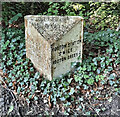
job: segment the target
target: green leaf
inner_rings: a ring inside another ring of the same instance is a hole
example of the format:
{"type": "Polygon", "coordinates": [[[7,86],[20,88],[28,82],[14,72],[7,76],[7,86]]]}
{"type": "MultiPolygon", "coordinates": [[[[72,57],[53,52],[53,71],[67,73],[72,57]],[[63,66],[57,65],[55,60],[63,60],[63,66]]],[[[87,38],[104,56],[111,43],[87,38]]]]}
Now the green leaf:
{"type": "Polygon", "coordinates": [[[31,66],[30,71],[33,72],[34,70],[33,66],[32,68],[31,66]]]}
{"type": "Polygon", "coordinates": [[[14,107],[12,104],[9,108],[7,115],[7,116],[13,111],[14,107]]]}
{"type": "Polygon", "coordinates": [[[95,109],[95,110],[98,114],[100,111],[100,109],[95,109]]]}
{"type": "Polygon", "coordinates": [[[100,74],[100,69],[97,69],[97,74],[100,74]]]}
{"type": "Polygon", "coordinates": [[[18,86],[17,91],[18,94],[20,94],[21,88],[22,87],[18,86]]]}
{"type": "Polygon", "coordinates": [[[84,78],[89,78],[89,75],[84,75],[84,78]]]}
{"type": "Polygon", "coordinates": [[[39,78],[39,72],[36,72],[34,78],[37,79],[39,78]]]}
{"type": "Polygon", "coordinates": [[[70,84],[73,78],[71,78],[67,80],[69,84],[70,84]]]}
{"type": "Polygon", "coordinates": [[[107,100],[110,102],[112,102],[112,97],[111,97],[107,100]]]}
{"type": "Polygon", "coordinates": [[[5,47],[7,47],[10,42],[8,39],[5,43],[5,47]]]}
{"type": "Polygon", "coordinates": [[[90,86],[91,85],[94,83],[94,79],[91,78],[87,80],[87,82],[90,86]]]}
{"type": "Polygon", "coordinates": [[[109,78],[110,80],[114,80],[115,79],[115,75],[114,74],[110,74],[109,78]]]}
{"type": "Polygon", "coordinates": [[[79,97],[79,101],[83,101],[83,100],[82,96],[80,99],[79,97]]]}
{"type": "Polygon", "coordinates": [[[50,8],[49,7],[48,12],[52,12],[52,8],[50,8]]]}
{"type": "Polygon", "coordinates": [[[12,87],[13,85],[12,81],[11,83],[10,81],[9,86],[12,87]]]}
{"type": "Polygon", "coordinates": [[[75,94],[73,93],[75,92],[74,88],[71,88],[70,93],[69,91],[69,95],[75,94]]]}
{"type": "Polygon", "coordinates": [[[60,99],[61,101],[65,101],[66,100],[65,97],[61,97],[60,99]]]}
{"type": "Polygon", "coordinates": [[[19,18],[23,16],[21,15],[23,14],[19,13],[13,17],[9,20],[9,23],[12,24],[14,22],[12,21],[17,21],[18,19],[19,18]]]}
{"type": "Polygon", "coordinates": [[[90,111],[86,112],[85,111],[85,115],[90,115],[90,111]]]}
{"type": "Polygon", "coordinates": [[[111,80],[109,80],[109,84],[112,86],[115,82],[111,80]]]}
{"type": "Polygon", "coordinates": [[[114,69],[110,66],[108,66],[108,71],[112,71],[114,69]]]}
{"type": "Polygon", "coordinates": [[[86,84],[83,84],[85,90],[89,88],[86,84]]]}

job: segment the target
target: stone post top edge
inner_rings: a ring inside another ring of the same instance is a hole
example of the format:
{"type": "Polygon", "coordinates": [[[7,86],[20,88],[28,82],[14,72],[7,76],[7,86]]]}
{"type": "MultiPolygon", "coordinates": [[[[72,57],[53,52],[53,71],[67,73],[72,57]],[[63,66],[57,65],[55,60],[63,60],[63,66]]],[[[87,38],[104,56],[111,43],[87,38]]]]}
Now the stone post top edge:
{"type": "Polygon", "coordinates": [[[53,15],[49,16],[45,15],[27,15],[23,17],[26,19],[32,18],[45,17],[74,17],[79,18],[83,20],[84,18],[80,16],[57,16],[53,15]]]}

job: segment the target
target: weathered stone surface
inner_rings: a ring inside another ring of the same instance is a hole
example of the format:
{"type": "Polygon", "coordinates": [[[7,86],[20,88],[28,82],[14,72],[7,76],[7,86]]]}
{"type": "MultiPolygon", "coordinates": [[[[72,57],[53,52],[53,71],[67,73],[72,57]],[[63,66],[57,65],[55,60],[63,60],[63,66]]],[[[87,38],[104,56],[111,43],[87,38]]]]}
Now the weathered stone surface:
{"type": "Polygon", "coordinates": [[[71,70],[71,62],[75,62],[77,61],[80,62],[80,60],[78,61],[78,57],[82,58],[82,51],[83,31],[83,18],[79,16],[49,16],[27,15],[29,16],[25,16],[25,28],[26,48],[26,55],[33,63],[36,68],[41,72],[50,80],[52,80],[53,77],[58,77],[61,75],[66,73],[71,70]]]}

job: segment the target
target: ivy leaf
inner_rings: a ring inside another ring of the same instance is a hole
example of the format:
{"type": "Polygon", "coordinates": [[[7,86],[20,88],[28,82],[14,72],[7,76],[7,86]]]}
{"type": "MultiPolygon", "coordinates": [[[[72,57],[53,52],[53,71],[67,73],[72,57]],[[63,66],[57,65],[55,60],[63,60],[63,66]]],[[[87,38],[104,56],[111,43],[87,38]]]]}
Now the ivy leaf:
{"type": "Polygon", "coordinates": [[[21,88],[22,87],[18,86],[17,91],[18,95],[20,92],[21,88]]]}
{"type": "Polygon", "coordinates": [[[83,84],[85,90],[89,88],[87,85],[83,84]]]}
{"type": "Polygon", "coordinates": [[[79,101],[83,101],[83,100],[82,96],[80,99],[79,97],[79,101]]]}
{"type": "Polygon", "coordinates": [[[38,100],[38,97],[36,96],[34,96],[34,100],[38,100]]]}
{"type": "Polygon", "coordinates": [[[110,66],[108,66],[108,71],[112,71],[114,69],[110,66]]]}
{"type": "Polygon", "coordinates": [[[93,61],[96,66],[97,66],[97,61],[95,57],[93,60],[93,61]]]}
{"type": "Polygon", "coordinates": [[[87,80],[87,82],[90,86],[91,85],[94,83],[94,79],[91,78],[87,80]]]}
{"type": "Polygon", "coordinates": [[[69,91],[69,95],[71,95],[75,92],[74,88],[71,88],[70,93],[69,91]]]}
{"type": "Polygon", "coordinates": [[[8,39],[5,43],[5,47],[7,47],[10,42],[8,39]]]}
{"type": "Polygon", "coordinates": [[[111,97],[107,100],[110,102],[112,102],[112,97],[111,97]]]}
{"type": "Polygon", "coordinates": [[[36,72],[34,78],[38,79],[39,77],[39,72],[36,72]]]}
{"type": "Polygon", "coordinates": [[[100,69],[97,69],[97,74],[100,74],[100,69]]]}
{"type": "Polygon", "coordinates": [[[14,107],[15,106],[11,105],[8,111],[7,115],[8,115],[13,111],[14,107]]]}
{"type": "Polygon", "coordinates": [[[69,84],[70,84],[73,78],[71,78],[67,80],[69,84]]]}
{"type": "Polygon", "coordinates": [[[63,98],[60,98],[61,101],[65,101],[65,97],[61,97],[63,98]]]}
{"type": "Polygon", "coordinates": [[[112,86],[115,82],[111,80],[109,80],[110,85],[112,86]]]}
{"type": "Polygon", "coordinates": [[[23,14],[19,13],[13,17],[9,20],[9,23],[12,24],[14,22],[12,21],[17,21],[19,17],[22,17],[22,15],[23,14]]]}
{"type": "Polygon", "coordinates": [[[114,74],[110,74],[109,79],[112,80],[113,79],[114,80],[115,79],[115,75],[114,74]]]}
{"type": "Polygon", "coordinates": [[[9,86],[12,87],[13,85],[12,81],[11,83],[10,81],[9,86]]]}

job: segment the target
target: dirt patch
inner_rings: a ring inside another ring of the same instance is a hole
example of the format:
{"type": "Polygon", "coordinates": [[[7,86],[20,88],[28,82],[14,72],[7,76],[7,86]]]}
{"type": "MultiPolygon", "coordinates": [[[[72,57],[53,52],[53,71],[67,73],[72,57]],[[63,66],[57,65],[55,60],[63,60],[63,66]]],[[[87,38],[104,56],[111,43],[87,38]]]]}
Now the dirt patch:
{"type": "MultiPolygon", "coordinates": [[[[62,111],[62,107],[61,109],[59,105],[54,106],[51,108],[49,108],[49,106],[47,102],[47,99],[44,98],[40,95],[38,100],[40,101],[35,101],[28,105],[26,101],[21,96],[21,98],[15,95],[12,91],[7,88],[4,87],[0,85],[0,115],[7,115],[9,111],[9,115],[11,116],[15,116],[16,115],[20,117],[23,117],[27,115],[53,115],[60,116],[65,114],[62,111]],[[10,111],[11,106],[13,106],[13,109],[10,111]]],[[[105,108],[105,110],[104,111],[99,113],[98,115],[109,115],[120,116],[120,96],[118,95],[112,94],[112,95],[111,99],[107,100],[102,100],[100,101],[96,100],[96,102],[93,102],[92,100],[92,104],[94,104],[99,103],[101,106],[101,108],[105,108]]],[[[96,114],[96,111],[94,111],[93,114],[96,114]]],[[[80,112],[76,113],[79,114],[83,114],[80,112]]],[[[89,106],[91,106],[90,104],[89,106]]]]}

